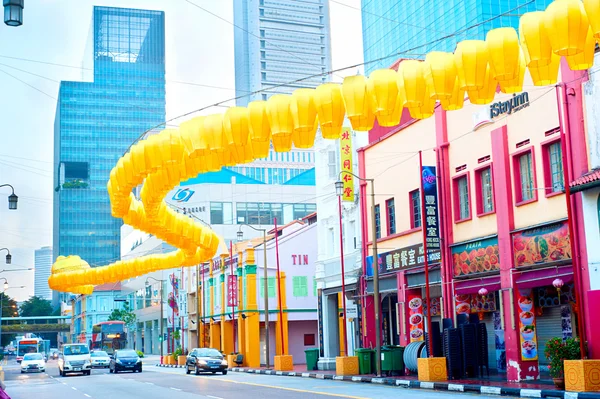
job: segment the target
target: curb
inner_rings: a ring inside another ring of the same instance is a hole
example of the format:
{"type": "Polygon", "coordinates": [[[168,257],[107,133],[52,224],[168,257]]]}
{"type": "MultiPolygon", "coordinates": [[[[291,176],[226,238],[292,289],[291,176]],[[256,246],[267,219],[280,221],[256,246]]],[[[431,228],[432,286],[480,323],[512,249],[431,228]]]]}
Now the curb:
{"type": "Polygon", "coordinates": [[[159,364],[155,364],[156,367],[173,368],[185,368],[185,365],[171,365],[159,364]]]}
{"type": "Polygon", "coordinates": [[[572,399],[600,399],[600,393],[592,393],[582,392],[582,393],[553,390],[516,388],[495,386],[485,386],[473,384],[459,384],[440,382],[424,382],[413,380],[406,380],[358,376],[340,376],[336,375],[307,372],[289,372],[270,370],[239,368],[229,368],[230,371],[235,372],[293,377],[310,378],[351,382],[360,383],[368,383],[400,387],[407,389],[422,389],[452,392],[463,392],[473,394],[492,395],[531,398],[549,398],[572,399]]]}

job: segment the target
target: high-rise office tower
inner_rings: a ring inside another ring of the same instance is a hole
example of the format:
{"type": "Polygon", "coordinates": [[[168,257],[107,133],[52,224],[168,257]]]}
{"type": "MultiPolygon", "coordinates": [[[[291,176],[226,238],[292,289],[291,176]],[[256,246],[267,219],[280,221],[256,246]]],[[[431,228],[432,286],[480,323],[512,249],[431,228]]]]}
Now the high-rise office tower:
{"type": "Polygon", "coordinates": [[[235,72],[236,96],[246,96],[237,100],[237,105],[244,106],[254,100],[265,100],[273,94],[283,93],[288,94],[301,87],[314,87],[329,80],[329,75],[314,76],[296,83],[289,83],[331,70],[331,57],[329,11],[329,0],[234,0],[234,16],[235,72]],[[248,95],[250,92],[268,89],[258,94],[248,95]]]}
{"type": "Polygon", "coordinates": [[[110,204],[106,186],[111,169],[134,141],[146,130],[165,121],[165,27],[164,12],[144,10],[104,7],[94,7],[87,57],[92,60],[93,74],[90,81],[61,81],[55,120],[54,177],[54,213],[53,240],[54,256],[76,254],[93,266],[118,260],[120,256],[120,228],[122,221],[111,216],[110,204]]]}
{"type": "Polygon", "coordinates": [[[52,252],[52,247],[47,246],[39,249],[35,250],[34,261],[35,266],[34,279],[34,295],[43,299],[52,300],[52,290],[49,288],[48,281],[50,274],[53,261],[52,252]]]}
{"type": "Polygon", "coordinates": [[[399,58],[423,58],[426,53],[435,50],[453,52],[457,43],[465,39],[484,39],[489,30],[500,27],[513,27],[518,30],[519,17],[527,12],[545,9],[553,0],[445,0],[441,1],[421,0],[362,0],[363,49],[364,49],[365,70],[367,74],[376,69],[387,68],[399,58]]]}

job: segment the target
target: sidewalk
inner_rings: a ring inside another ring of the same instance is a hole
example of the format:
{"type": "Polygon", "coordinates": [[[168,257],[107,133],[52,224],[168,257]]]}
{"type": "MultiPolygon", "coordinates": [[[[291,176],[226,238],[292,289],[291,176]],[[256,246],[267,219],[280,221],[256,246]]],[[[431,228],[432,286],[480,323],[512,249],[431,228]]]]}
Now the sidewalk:
{"type": "Polygon", "coordinates": [[[369,383],[396,386],[408,389],[426,389],[444,391],[462,392],[474,394],[493,395],[517,397],[551,398],[570,399],[600,399],[600,393],[578,393],[561,391],[556,389],[551,381],[540,380],[515,383],[506,382],[501,376],[479,379],[454,380],[436,383],[419,381],[416,375],[378,378],[372,374],[368,375],[337,376],[334,370],[307,371],[306,365],[294,365],[294,371],[284,372],[271,370],[263,367],[254,369],[233,367],[229,371],[248,373],[283,376],[336,380],[359,383],[369,383]]]}

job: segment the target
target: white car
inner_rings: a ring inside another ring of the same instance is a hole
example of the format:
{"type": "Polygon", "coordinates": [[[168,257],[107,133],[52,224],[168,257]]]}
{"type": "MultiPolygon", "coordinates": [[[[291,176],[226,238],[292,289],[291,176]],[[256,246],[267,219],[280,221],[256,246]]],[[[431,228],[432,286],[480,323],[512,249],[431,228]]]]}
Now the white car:
{"type": "Polygon", "coordinates": [[[46,368],[46,364],[43,357],[42,353],[28,353],[30,354],[25,354],[23,359],[21,363],[21,373],[34,372],[44,372],[46,368]]]}
{"type": "Polygon", "coordinates": [[[99,367],[104,368],[108,368],[110,363],[110,358],[106,351],[93,351],[91,354],[91,364],[92,368],[99,367]]]}
{"type": "Polygon", "coordinates": [[[86,344],[66,344],[62,346],[57,363],[60,375],[64,377],[69,373],[82,373],[89,376],[92,370],[90,353],[86,344]]]}

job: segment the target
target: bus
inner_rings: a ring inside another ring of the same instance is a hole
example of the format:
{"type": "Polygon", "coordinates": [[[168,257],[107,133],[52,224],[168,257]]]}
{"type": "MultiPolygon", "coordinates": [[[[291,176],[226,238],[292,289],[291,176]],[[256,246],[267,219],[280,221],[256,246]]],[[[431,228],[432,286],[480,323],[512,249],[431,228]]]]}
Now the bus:
{"type": "Polygon", "coordinates": [[[36,353],[43,352],[43,341],[45,341],[40,338],[32,337],[19,337],[16,341],[16,352],[17,354],[16,359],[18,363],[21,363],[25,354],[32,353],[36,353]]]}
{"type": "Polygon", "coordinates": [[[122,321],[105,321],[94,325],[93,330],[94,331],[90,348],[92,350],[103,350],[110,354],[113,354],[115,350],[124,349],[127,343],[127,335],[125,331],[125,323],[122,321]]]}

